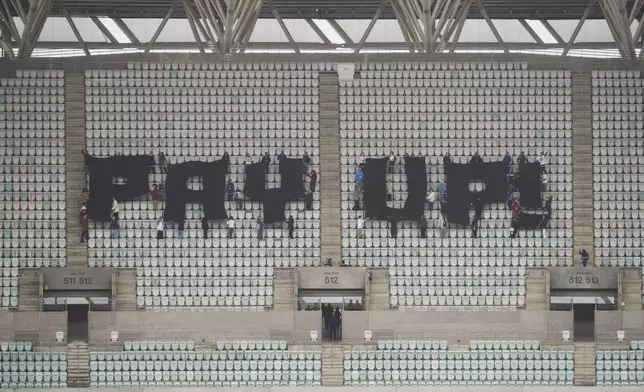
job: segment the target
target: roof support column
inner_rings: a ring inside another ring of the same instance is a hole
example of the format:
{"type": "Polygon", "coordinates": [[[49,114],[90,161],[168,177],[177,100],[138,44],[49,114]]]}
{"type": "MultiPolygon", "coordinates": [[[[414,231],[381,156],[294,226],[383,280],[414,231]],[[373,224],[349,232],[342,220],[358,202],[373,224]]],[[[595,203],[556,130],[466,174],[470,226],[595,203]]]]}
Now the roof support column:
{"type": "Polygon", "coordinates": [[[242,48],[248,41],[263,5],[263,0],[183,0],[187,16],[194,28],[193,36],[197,31],[203,35],[213,48],[223,53],[233,53],[239,50],[243,52],[242,48]]]}
{"type": "Polygon", "coordinates": [[[32,0],[27,17],[24,28],[18,54],[18,58],[20,59],[29,58],[39,37],[52,5],[52,0],[32,0]]]}
{"type": "Polygon", "coordinates": [[[635,51],[633,41],[633,37],[630,28],[629,17],[626,15],[625,0],[599,0],[599,3],[604,13],[605,18],[621,54],[624,60],[635,59],[635,51]]]}

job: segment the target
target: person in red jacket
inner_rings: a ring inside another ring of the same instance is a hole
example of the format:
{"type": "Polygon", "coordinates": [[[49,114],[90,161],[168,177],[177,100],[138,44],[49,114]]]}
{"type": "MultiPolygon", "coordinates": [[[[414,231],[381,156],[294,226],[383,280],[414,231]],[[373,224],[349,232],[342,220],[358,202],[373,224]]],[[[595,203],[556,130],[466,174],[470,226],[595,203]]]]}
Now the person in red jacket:
{"type": "Polygon", "coordinates": [[[81,228],[81,237],[80,242],[83,243],[85,242],[85,239],[89,240],[89,220],[87,215],[86,210],[83,210],[80,215],[79,221],[81,228]]]}

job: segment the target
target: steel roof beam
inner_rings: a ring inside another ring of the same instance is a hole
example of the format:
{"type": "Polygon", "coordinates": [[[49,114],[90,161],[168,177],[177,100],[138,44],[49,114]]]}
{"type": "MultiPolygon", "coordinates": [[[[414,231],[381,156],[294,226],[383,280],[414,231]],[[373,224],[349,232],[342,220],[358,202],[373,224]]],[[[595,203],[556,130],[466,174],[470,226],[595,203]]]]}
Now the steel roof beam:
{"type": "Polygon", "coordinates": [[[354,52],[355,53],[359,53],[360,50],[364,45],[367,39],[376,23],[387,4],[388,4],[389,0],[382,0],[380,5],[376,13],[365,31],[358,44],[354,52]]]}
{"type": "MultiPolygon", "coordinates": [[[[219,44],[215,38],[212,31],[209,27],[205,19],[198,18],[196,17],[192,8],[188,2],[184,0],[184,10],[189,20],[191,20],[201,34],[205,39],[206,43],[210,42],[213,54],[216,50],[221,51],[219,44]],[[206,23],[206,26],[203,24],[206,23]]],[[[196,0],[195,5],[196,7],[196,0]]],[[[199,10],[196,11],[199,12],[199,10]]]]}
{"type": "Polygon", "coordinates": [[[537,43],[542,44],[544,43],[542,39],[527,22],[525,19],[518,19],[519,22],[537,43]]]}
{"type": "Polygon", "coordinates": [[[164,18],[161,22],[154,34],[147,45],[147,47],[145,51],[145,53],[149,53],[149,52],[151,45],[155,43],[163,29],[164,29],[170,17],[177,7],[179,3],[179,0],[174,0],[171,7],[164,18]]]}
{"type": "Polygon", "coordinates": [[[111,42],[114,43],[119,43],[113,35],[97,17],[91,17],[91,19],[96,25],[104,36],[111,42]]]}
{"type": "Polygon", "coordinates": [[[599,0],[599,3],[604,13],[605,19],[615,41],[620,49],[623,59],[635,59],[635,52],[633,42],[633,38],[631,34],[630,28],[624,7],[621,1],[611,0],[599,0]]]}
{"type": "Polygon", "coordinates": [[[297,44],[294,40],[288,29],[284,23],[273,3],[272,0],[267,0],[270,7],[271,7],[272,11],[273,14],[284,33],[295,52],[299,54],[301,52],[300,51],[297,44]]]}
{"type": "Polygon", "coordinates": [[[460,37],[461,31],[469,13],[470,7],[471,9],[472,0],[463,0],[459,6],[461,7],[457,9],[457,13],[453,16],[449,22],[449,25],[440,40],[439,45],[439,50],[443,50],[444,47],[452,42],[457,42],[460,37]]]}
{"type": "Polygon", "coordinates": [[[21,41],[19,47],[18,58],[21,59],[28,58],[31,54],[37,42],[52,5],[52,0],[32,0],[27,17],[24,28],[21,41]]]}
{"type": "Polygon", "coordinates": [[[558,43],[562,45],[566,43],[564,41],[559,34],[546,19],[542,19],[540,20],[543,25],[557,42],[558,43]]]}
{"type": "MultiPolygon", "coordinates": [[[[231,49],[233,38],[232,36],[234,23],[236,15],[237,0],[225,0],[226,7],[225,16],[223,17],[224,25],[224,40],[223,44],[224,52],[229,53],[231,49]]],[[[220,5],[219,0],[212,0],[215,4],[220,5]]],[[[241,0],[244,1],[249,1],[247,0],[241,0]]]]}
{"type": "Polygon", "coordinates": [[[262,0],[258,0],[252,19],[245,31],[242,33],[241,38],[239,45],[239,52],[244,53],[247,45],[254,30],[258,19],[261,13],[262,8],[263,4],[262,5],[262,0]]]}
{"type": "Polygon", "coordinates": [[[343,40],[346,44],[354,44],[354,42],[353,41],[340,25],[333,19],[326,19],[329,24],[343,40]]]}
{"type": "Polygon", "coordinates": [[[498,31],[487,14],[480,0],[475,0],[481,14],[486,21],[489,27],[496,38],[498,42],[504,46],[504,51],[505,53],[509,53],[507,46],[504,45],[504,42],[498,31]]]}
{"type": "Polygon", "coordinates": [[[314,31],[322,40],[325,44],[330,44],[331,42],[328,38],[311,18],[306,18],[305,20],[314,31]]]}
{"type": "Polygon", "coordinates": [[[115,23],[123,32],[130,41],[134,43],[140,43],[139,39],[138,39],[127,25],[121,18],[112,18],[112,19],[115,23]]]}
{"type": "Polygon", "coordinates": [[[458,24],[452,40],[451,46],[450,53],[454,53],[456,47],[460,38],[461,33],[468,16],[470,8],[471,8],[472,0],[469,0],[467,5],[464,9],[458,22],[458,24]]]}
{"type": "MultiPolygon", "coordinates": [[[[183,5],[190,28],[195,40],[195,41],[199,47],[200,51],[201,54],[205,53],[205,51],[203,43],[200,36],[193,18],[191,15],[191,11],[189,10],[189,6],[188,4],[184,2],[183,5]]],[[[207,40],[207,35],[206,38],[207,40]]]]}
{"type": "Polygon", "coordinates": [[[406,25],[403,21],[403,17],[397,0],[392,0],[391,4],[402,34],[407,46],[408,46],[410,53],[415,53],[415,44],[412,40],[409,34],[408,29],[406,25]]]}
{"type": "Polygon", "coordinates": [[[80,45],[81,45],[86,56],[90,56],[91,54],[78,29],[74,22],[65,9],[63,9],[63,12],[68,23],[80,45]]]}
{"type": "Polygon", "coordinates": [[[13,19],[11,10],[7,1],[8,0],[2,0],[2,5],[0,15],[7,27],[12,36],[16,41],[20,42],[21,38],[18,30],[13,19]]]}
{"type": "Polygon", "coordinates": [[[577,37],[582,27],[591,11],[595,4],[596,0],[590,0],[586,10],[579,21],[568,42],[562,53],[562,56],[566,56],[577,37]]]}
{"type": "MultiPolygon", "coordinates": [[[[546,50],[563,49],[565,45],[561,45],[557,43],[547,44],[506,42],[502,44],[497,42],[481,43],[455,43],[456,50],[498,50],[506,47],[510,50],[526,50],[541,49],[546,50]]],[[[618,49],[614,42],[578,42],[571,45],[571,50],[614,50],[618,49]]],[[[404,50],[409,48],[406,42],[368,42],[363,45],[363,50],[377,49],[390,50],[404,50]]],[[[134,44],[115,44],[108,42],[86,42],[88,49],[144,49],[145,44],[138,45],[134,44]]],[[[199,50],[199,45],[195,42],[155,42],[150,50],[161,49],[190,49],[199,50]]],[[[248,44],[247,49],[254,49],[293,50],[292,46],[287,42],[252,42],[248,44]]],[[[58,49],[81,49],[79,42],[59,42],[43,41],[37,43],[37,48],[58,49]]],[[[317,42],[300,42],[299,46],[300,50],[335,50],[338,44],[325,44],[317,42]]],[[[423,43],[413,48],[416,50],[423,51],[423,43]]],[[[346,47],[354,50],[358,44],[351,44],[346,47]]]]}

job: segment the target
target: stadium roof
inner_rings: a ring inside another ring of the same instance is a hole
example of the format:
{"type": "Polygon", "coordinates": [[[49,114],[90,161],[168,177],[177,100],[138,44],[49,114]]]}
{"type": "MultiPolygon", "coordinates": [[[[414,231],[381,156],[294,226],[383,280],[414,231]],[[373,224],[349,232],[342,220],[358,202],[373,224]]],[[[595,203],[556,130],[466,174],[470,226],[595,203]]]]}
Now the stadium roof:
{"type": "MultiPolygon", "coordinates": [[[[489,17],[493,19],[581,19],[588,5],[588,0],[481,0],[489,17]]],[[[79,0],[75,1],[55,1],[51,15],[63,15],[64,8],[73,16],[106,16],[122,18],[163,18],[175,0],[79,0]]],[[[327,19],[371,19],[380,6],[381,0],[272,0],[282,19],[299,19],[304,18],[327,19]]],[[[599,3],[595,3],[588,18],[595,19],[604,17],[599,3]]],[[[392,8],[390,4],[381,14],[380,19],[396,19],[392,8]]],[[[259,18],[273,18],[271,8],[265,5],[259,18]]],[[[479,9],[471,9],[467,18],[478,19],[482,18],[479,9]]],[[[179,7],[171,17],[178,18],[185,18],[185,12],[179,7]]],[[[23,0],[24,8],[28,8],[29,0],[23,0]]],[[[631,9],[634,2],[630,0],[627,8],[631,9]]]]}
{"type": "Polygon", "coordinates": [[[440,53],[451,52],[526,53],[599,57],[615,57],[633,61],[641,58],[644,0],[297,0],[30,0],[3,0],[0,6],[1,47],[6,56],[20,58],[35,56],[43,57],[160,52],[245,53],[256,52],[301,53],[346,51],[356,53],[384,52],[440,53]]]}

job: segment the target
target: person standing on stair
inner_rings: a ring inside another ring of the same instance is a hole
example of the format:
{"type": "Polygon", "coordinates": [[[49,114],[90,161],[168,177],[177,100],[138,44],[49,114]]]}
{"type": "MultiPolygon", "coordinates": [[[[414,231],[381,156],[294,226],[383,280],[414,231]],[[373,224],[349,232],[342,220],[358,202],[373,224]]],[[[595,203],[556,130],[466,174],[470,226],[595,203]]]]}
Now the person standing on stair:
{"type": "Polygon", "coordinates": [[[235,186],[231,179],[229,179],[226,185],[226,198],[228,202],[232,202],[234,198],[235,190],[235,186]]]}
{"type": "Polygon", "coordinates": [[[581,262],[583,267],[587,267],[587,264],[589,260],[589,255],[585,248],[578,253],[581,255],[581,262]]]}
{"type": "Polygon", "coordinates": [[[427,238],[427,234],[428,222],[426,216],[423,214],[420,219],[419,221],[420,237],[423,238],[427,238]]]}
{"type": "Polygon", "coordinates": [[[153,207],[155,211],[159,209],[159,191],[158,187],[156,183],[154,183],[153,186],[153,188],[151,192],[151,196],[153,204],[153,207]]]}
{"type": "Polygon", "coordinates": [[[185,222],[186,221],[182,220],[178,223],[178,239],[181,240],[182,240],[183,236],[183,234],[185,227],[185,222]]]}
{"type": "Polygon", "coordinates": [[[339,307],[336,307],[334,312],[333,310],[332,321],[332,337],[331,335],[332,340],[336,340],[340,339],[340,335],[342,318],[341,313],[339,307]]]}
{"type": "Polygon", "coordinates": [[[314,170],[313,169],[310,174],[308,174],[309,179],[310,177],[310,185],[309,189],[311,193],[315,192],[316,190],[317,183],[318,177],[317,172],[314,170]]]}
{"type": "Polygon", "coordinates": [[[164,233],[165,225],[164,220],[162,215],[158,220],[157,223],[156,227],[157,233],[157,239],[163,239],[164,237],[164,233]]]}
{"type": "Polygon", "coordinates": [[[84,243],[85,239],[89,240],[89,221],[86,210],[82,210],[80,215],[79,222],[79,223],[81,227],[81,234],[80,243],[84,243]]]}
{"type": "Polygon", "coordinates": [[[305,210],[309,211],[313,210],[313,195],[310,191],[306,193],[304,198],[305,210]]]}
{"type": "Polygon", "coordinates": [[[227,224],[227,238],[233,238],[234,236],[235,226],[235,222],[231,215],[228,219],[227,224]]]}
{"type": "Polygon", "coordinates": [[[356,223],[357,233],[356,231],[357,237],[358,238],[363,238],[364,236],[364,231],[365,221],[363,217],[361,216],[359,216],[356,223]]]}
{"type": "Polygon", "coordinates": [[[290,215],[287,222],[288,226],[288,231],[289,239],[293,239],[294,237],[294,228],[295,230],[294,221],[292,215],[290,215]]]}
{"type": "Polygon", "coordinates": [[[159,202],[161,209],[163,209],[164,203],[166,200],[166,194],[165,187],[163,182],[162,181],[159,185],[159,202]]]}
{"type": "Polygon", "coordinates": [[[303,167],[302,165],[303,170],[303,174],[306,174],[308,171],[309,166],[310,166],[312,161],[308,153],[306,152],[304,152],[302,159],[303,167]]]}
{"type": "Polygon", "coordinates": [[[390,234],[391,238],[397,238],[398,227],[397,227],[399,219],[397,213],[393,212],[390,215],[389,219],[390,229],[390,234]]]}
{"type": "Polygon", "coordinates": [[[264,222],[262,216],[260,215],[257,220],[257,230],[258,238],[259,240],[263,240],[264,234],[264,222]]]}
{"type": "Polygon", "coordinates": [[[83,200],[83,204],[89,203],[88,202],[89,198],[89,190],[87,188],[83,188],[82,195],[83,200]]]}
{"type": "Polygon", "coordinates": [[[115,198],[113,198],[111,212],[114,217],[115,215],[117,220],[118,219],[119,211],[119,205],[115,198]]]}
{"type": "Polygon", "coordinates": [[[223,161],[226,168],[226,173],[230,173],[230,156],[227,151],[225,151],[222,157],[222,161],[223,161]]]}
{"type": "Polygon", "coordinates": [[[236,201],[237,209],[239,210],[243,210],[244,208],[244,196],[241,190],[239,189],[237,189],[234,196],[234,200],[236,201]]]}
{"type": "Polygon", "coordinates": [[[158,159],[158,163],[160,170],[160,174],[167,174],[167,161],[165,156],[163,152],[159,152],[158,159]]]}
{"type": "Polygon", "coordinates": [[[119,226],[118,218],[118,214],[116,213],[115,212],[112,216],[112,221],[111,219],[110,227],[112,231],[112,237],[110,238],[114,239],[118,238],[119,226]]]}
{"type": "Polygon", "coordinates": [[[204,239],[207,239],[208,237],[209,226],[208,221],[205,216],[204,216],[201,221],[202,228],[204,237],[204,239]]]}
{"type": "Polygon", "coordinates": [[[90,157],[89,153],[84,149],[81,149],[81,153],[83,154],[84,160],[84,183],[88,182],[87,181],[87,176],[89,171],[88,169],[89,167],[90,157]]]}

